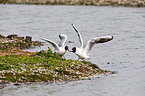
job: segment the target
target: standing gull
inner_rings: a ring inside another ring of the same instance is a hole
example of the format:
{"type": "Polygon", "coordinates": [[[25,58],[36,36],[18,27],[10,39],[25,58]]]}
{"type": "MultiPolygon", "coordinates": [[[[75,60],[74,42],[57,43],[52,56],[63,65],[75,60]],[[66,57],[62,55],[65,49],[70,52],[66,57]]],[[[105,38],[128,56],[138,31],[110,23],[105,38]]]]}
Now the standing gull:
{"type": "Polygon", "coordinates": [[[58,51],[59,56],[61,56],[61,57],[65,54],[68,49],[68,46],[65,46],[65,43],[67,39],[67,36],[64,34],[59,34],[60,41],[58,46],[55,42],[48,39],[42,38],[41,39],[51,44],[55,49],[56,50],[58,51]]]}
{"type": "Polygon", "coordinates": [[[89,59],[90,57],[89,56],[90,52],[95,44],[102,43],[104,43],[112,40],[113,38],[113,36],[111,36],[97,37],[93,38],[88,41],[86,47],[85,45],[85,49],[83,45],[83,40],[81,35],[74,25],[73,23],[72,26],[76,32],[78,36],[80,44],[81,44],[81,47],[79,48],[77,47],[73,47],[71,51],[69,52],[73,52],[79,57],[78,60],[81,59],[89,59]]]}

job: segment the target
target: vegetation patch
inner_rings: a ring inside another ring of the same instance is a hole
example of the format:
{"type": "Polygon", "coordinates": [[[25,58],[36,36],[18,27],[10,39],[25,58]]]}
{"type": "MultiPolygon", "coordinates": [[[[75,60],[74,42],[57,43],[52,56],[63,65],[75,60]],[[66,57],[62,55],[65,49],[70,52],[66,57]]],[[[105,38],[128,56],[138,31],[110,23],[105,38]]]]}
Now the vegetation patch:
{"type": "Polygon", "coordinates": [[[46,82],[63,81],[67,81],[74,80],[72,81],[78,80],[82,80],[91,76],[97,75],[110,73],[110,71],[105,70],[101,70],[98,66],[89,62],[84,61],[70,60],[72,59],[67,60],[62,58],[56,53],[54,51],[54,54],[50,48],[46,51],[42,50],[43,51],[38,52],[34,55],[5,55],[0,56],[0,83],[18,82],[22,83],[29,82],[40,82],[44,81],[46,82]]]}

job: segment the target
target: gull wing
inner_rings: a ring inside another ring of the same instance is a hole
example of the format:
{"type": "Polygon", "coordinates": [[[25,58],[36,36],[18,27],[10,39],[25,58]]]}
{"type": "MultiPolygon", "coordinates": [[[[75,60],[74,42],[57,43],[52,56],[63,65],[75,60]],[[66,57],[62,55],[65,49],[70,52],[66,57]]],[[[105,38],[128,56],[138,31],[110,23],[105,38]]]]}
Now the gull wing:
{"type": "Polygon", "coordinates": [[[59,49],[58,45],[53,41],[48,39],[43,38],[39,38],[49,43],[58,51],[59,49]]]}
{"type": "Polygon", "coordinates": [[[85,46],[85,51],[88,55],[89,54],[94,45],[100,43],[104,43],[112,40],[113,38],[113,36],[106,36],[102,37],[96,37],[92,39],[90,39],[87,43],[86,48],[85,46]]]}
{"type": "Polygon", "coordinates": [[[81,43],[81,48],[83,48],[83,40],[81,35],[74,25],[73,23],[72,26],[77,33],[79,39],[80,45],[81,43]]]}
{"type": "Polygon", "coordinates": [[[60,47],[64,47],[65,43],[67,39],[67,36],[64,34],[59,34],[60,41],[58,46],[60,47]]]}

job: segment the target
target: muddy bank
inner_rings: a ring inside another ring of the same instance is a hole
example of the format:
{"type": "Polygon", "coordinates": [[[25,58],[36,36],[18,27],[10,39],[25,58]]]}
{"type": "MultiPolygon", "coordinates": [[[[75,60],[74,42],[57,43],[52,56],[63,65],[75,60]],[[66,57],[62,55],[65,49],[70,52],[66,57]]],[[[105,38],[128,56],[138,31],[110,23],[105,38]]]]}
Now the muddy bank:
{"type": "Polygon", "coordinates": [[[3,52],[11,53],[9,52],[15,53],[15,51],[22,52],[22,49],[31,48],[37,46],[41,46],[44,44],[42,42],[36,41],[32,41],[32,37],[30,36],[23,37],[19,37],[17,34],[13,34],[6,36],[4,36],[0,34],[0,53],[5,53],[3,52]]]}
{"type": "Polygon", "coordinates": [[[36,4],[40,5],[38,4],[45,5],[87,5],[102,6],[124,6],[139,7],[145,7],[145,0],[0,0],[0,3],[5,4],[36,4]]]}

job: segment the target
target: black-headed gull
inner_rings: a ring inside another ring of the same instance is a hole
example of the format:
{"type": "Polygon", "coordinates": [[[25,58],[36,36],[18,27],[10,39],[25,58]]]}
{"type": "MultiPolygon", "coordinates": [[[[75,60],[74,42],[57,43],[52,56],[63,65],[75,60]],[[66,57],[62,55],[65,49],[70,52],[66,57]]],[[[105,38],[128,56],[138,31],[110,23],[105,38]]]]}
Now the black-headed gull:
{"type": "Polygon", "coordinates": [[[91,58],[89,56],[90,52],[94,45],[100,43],[104,43],[112,40],[113,38],[113,36],[111,36],[97,37],[93,38],[88,41],[86,47],[85,45],[85,49],[83,45],[83,40],[81,35],[74,25],[72,23],[72,26],[75,30],[78,36],[79,40],[81,44],[81,47],[80,48],[76,47],[73,47],[71,51],[69,52],[73,52],[79,57],[78,60],[81,59],[85,59],[83,60],[87,59],[91,58]]]}
{"type": "Polygon", "coordinates": [[[42,38],[41,39],[51,44],[55,49],[56,51],[57,49],[57,51],[60,57],[61,56],[62,57],[66,52],[68,50],[68,46],[65,46],[65,43],[67,39],[67,36],[64,34],[59,34],[60,41],[58,46],[54,41],[48,39],[42,38]]]}

